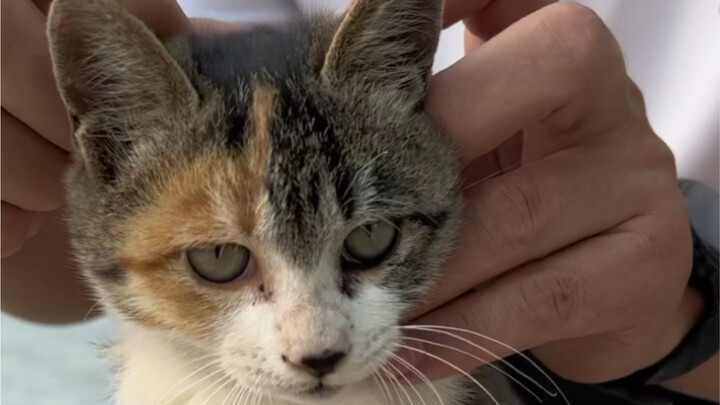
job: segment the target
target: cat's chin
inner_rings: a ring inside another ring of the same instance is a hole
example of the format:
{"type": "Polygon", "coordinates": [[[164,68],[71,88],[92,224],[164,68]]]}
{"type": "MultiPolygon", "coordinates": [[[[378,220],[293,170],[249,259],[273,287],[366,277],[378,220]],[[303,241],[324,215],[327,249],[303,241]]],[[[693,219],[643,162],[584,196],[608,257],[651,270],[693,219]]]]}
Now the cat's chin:
{"type": "Polygon", "coordinates": [[[343,387],[341,386],[334,386],[328,385],[322,382],[318,382],[316,385],[298,390],[286,391],[288,392],[277,391],[273,392],[273,395],[292,402],[300,404],[313,404],[322,403],[326,401],[332,402],[333,399],[342,391],[343,387]]]}
{"type": "Polygon", "coordinates": [[[303,398],[314,399],[324,399],[333,397],[341,391],[342,387],[338,386],[330,386],[320,382],[311,388],[300,392],[299,396],[303,398]]]}

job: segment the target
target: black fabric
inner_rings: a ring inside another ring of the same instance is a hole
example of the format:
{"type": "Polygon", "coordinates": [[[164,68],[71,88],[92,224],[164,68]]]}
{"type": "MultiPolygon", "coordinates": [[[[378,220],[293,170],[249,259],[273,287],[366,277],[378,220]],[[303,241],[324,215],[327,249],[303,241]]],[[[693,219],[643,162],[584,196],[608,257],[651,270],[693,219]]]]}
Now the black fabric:
{"type": "MultiPolygon", "coordinates": [[[[533,389],[534,393],[540,397],[543,405],[573,405],[715,405],[714,403],[685,396],[661,388],[657,386],[642,386],[635,388],[626,387],[624,391],[614,391],[600,385],[591,385],[574,383],[563,379],[555,375],[538,361],[529,353],[524,353],[535,361],[552,379],[566,396],[568,403],[559,395],[553,397],[542,393],[539,389],[533,389]]],[[[537,381],[552,392],[557,392],[546,378],[525,360],[518,356],[514,356],[507,359],[516,367],[537,381]]],[[[522,398],[524,404],[531,405],[540,404],[536,398],[519,387],[515,385],[516,394],[522,398]]],[[[528,387],[533,388],[532,384],[524,382],[528,387]]],[[[513,373],[513,370],[505,369],[509,373],[513,373]]]]}
{"type": "Polygon", "coordinates": [[[705,310],[701,318],[673,353],[653,368],[653,373],[646,378],[648,383],[657,384],[680,376],[695,368],[717,353],[720,339],[719,307],[720,297],[718,293],[718,280],[720,273],[718,266],[718,251],[704,242],[693,230],[693,268],[689,284],[696,288],[703,294],[706,304],[705,310]]]}

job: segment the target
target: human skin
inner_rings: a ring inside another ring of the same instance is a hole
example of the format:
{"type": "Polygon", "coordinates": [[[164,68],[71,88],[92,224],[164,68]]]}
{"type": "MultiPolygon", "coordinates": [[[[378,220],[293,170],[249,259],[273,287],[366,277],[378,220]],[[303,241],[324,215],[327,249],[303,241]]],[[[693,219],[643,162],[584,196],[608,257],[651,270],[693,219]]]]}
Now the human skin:
{"type": "MultiPolygon", "coordinates": [[[[84,319],[93,305],[86,288],[77,275],[67,244],[67,236],[62,224],[63,186],[61,181],[64,169],[70,160],[69,152],[71,145],[69,123],[54,82],[45,30],[45,21],[51,0],[14,0],[2,2],[2,117],[2,202],[1,206],[2,302],[3,311],[34,321],[53,323],[65,323],[84,319]]],[[[192,25],[174,0],[127,0],[126,4],[133,12],[149,24],[160,37],[190,30],[192,25]]]]}
{"type": "MultiPolygon", "coordinates": [[[[590,11],[576,5],[557,5],[537,11],[543,3],[525,0],[499,2],[447,0],[446,25],[464,18],[471,34],[467,58],[432,79],[428,107],[458,145],[466,164],[466,224],[459,249],[432,299],[413,313],[411,324],[434,324],[472,329],[521,349],[535,348],[536,355],[557,374],[582,383],[615,379],[657,361],[677,345],[699,314],[702,304],[701,296],[686,287],[690,268],[690,236],[683,201],[679,192],[672,154],[649,127],[640,93],[627,76],[618,47],[602,22],[590,11]]],[[[43,26],[50,0],[3,2],[2,19],[2,267],[2,310],[39,322],[69,322],[84,319],[92,305],[72,265],[60,216],[62,203],[61,171],[69,159],[69,127],[52,79],[43,26]]],[[[161,36],[191,30],[192,26],[173,1],[126,0],[127,5],[161,36]]],[[[427,344],[422,348],[470,370],[478,361],[427,344]]],[[[456,372],[430,360],[411,357],[433,379],[456,372]]],[[[446,344],[458,343],[447,336],[435,334],[427,338],[446,344]]],[[[197,29],[216,31],[220,26],[204,19],[197,29]]],[[[699,392],[686,382],[678,391],[699,392]]],[[[502,348],[491,347],[498,355],[508,355],[502,348]]],[[[707,380],[707,372],[689,380],[707,380]]]]}
{"type": "MultiPolygon", "coordinates": [[[[701,295],[687,285],[692,263],[690,229],[683,197],[678,187],[673,155],[648,124],[642,95],[627,74],[620,49],[607,27],[593,11],[573,3],[554,4],[533,0],[479,1],[447,0],[445,25],[463,19],[468,30],[465,59],[432,78],[428,107],[458,146],[468,167],[465,186],[466,223],[458,249],[433,296],[409,316],[409,325],[439,325],[476,331],[520,350],[529,349],[556,374],[576,382],[595,383],[621,378],[657,362],[674,349],[700,316],[704,304],[701,295]]],[[[431,356],[437,356],[467,370],[483,362],[466,354],[427,342],[420,348],[432,354],[423,358],[411,349],[399,352],[431,378],[440,378],[458,372],[431,356]]],[[[407,328],[410,345],[418,349],[418,338],[466,349],[455,336],[407,328]]],[[[511,354],[507,348],[470,336],[500,356],[511,354]]],[[[705,379],[714,388],[696,394],[717,401],[718,380],[705,379]]],[[[474,354],[487,361],[492,358],[475,350],[474,354]]]]}

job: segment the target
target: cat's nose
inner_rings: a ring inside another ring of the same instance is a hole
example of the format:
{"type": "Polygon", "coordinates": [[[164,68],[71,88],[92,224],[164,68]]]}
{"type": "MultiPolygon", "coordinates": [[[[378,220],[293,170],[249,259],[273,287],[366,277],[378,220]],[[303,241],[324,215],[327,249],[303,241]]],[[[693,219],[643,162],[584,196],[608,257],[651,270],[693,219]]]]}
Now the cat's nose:
{"type": "Polygon", "coordinates": [[[284,361],[295,368],[306,372],[314,376],[319,377],[332,373],[337,367],[337,366],[346,355],[346,352],[336,351],[335,352],[327,351],[319,355],[306,355],[298,358],[294,358],[291,356],[282,355],[283,362],[284,361]]]}

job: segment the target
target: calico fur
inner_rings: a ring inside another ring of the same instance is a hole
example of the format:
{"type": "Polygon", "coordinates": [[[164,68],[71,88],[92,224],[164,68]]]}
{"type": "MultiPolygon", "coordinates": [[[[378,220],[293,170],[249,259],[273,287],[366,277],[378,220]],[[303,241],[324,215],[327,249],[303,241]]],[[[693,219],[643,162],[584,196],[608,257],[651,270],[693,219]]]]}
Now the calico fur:
{"type": "MultiPolygon", "coordinates": [[[[115,0],[54,0],[48,30],[56,79],[73,124],[73,164],[66,177],[71,239],[83,272],[108,313],[120,325],[120,339],[108,354],[117,368],[116,404],[307,404],[314,403],[361,404],[403,403],[402,394],[386,390],[373,378],[401,338],[397,326],[402,313],[425,296],[450,253],[461,220],[456,152],[424,111],[424,98],[440,30],[441,0],[358,0],[345,16],[317,15],[277,29],[210,36],[181,36],[162,43],[115,0]],[[374,220],[390,221],[402,234],[394,253],[375,268],[359,271],[342,269],[338,258],[344,239],[354,228],[374,220]],[[189,267],[186,253],[191,247],[238,243],[252,251],[253,276],[220,286],[198,278],[189,267]],[[339,349],[347,354],[336,371],[320,379],[287,366],[286,356],[339,349]]],[[[446,405],[459,404],[482,397],[461,378],[453,378],[428,386],[418,385],[411,393],[431,404],[439,393],[446,405]]]]}

